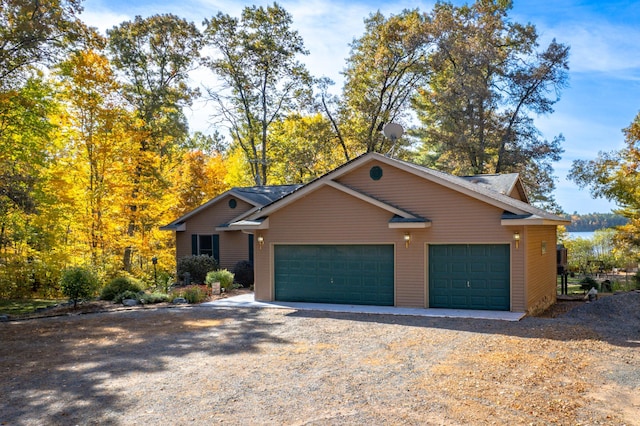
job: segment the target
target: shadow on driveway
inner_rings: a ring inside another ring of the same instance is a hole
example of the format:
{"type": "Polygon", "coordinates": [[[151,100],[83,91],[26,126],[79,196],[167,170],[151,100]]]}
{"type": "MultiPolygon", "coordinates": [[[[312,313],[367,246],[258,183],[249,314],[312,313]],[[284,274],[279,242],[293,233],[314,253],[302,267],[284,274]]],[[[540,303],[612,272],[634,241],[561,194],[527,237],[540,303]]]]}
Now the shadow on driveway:
{"type": "Polygon", "coordinates": [[[262,321],[258,310],[239,310],[190,307],[185,308],[154,309],[49,318],[35,320],[0,323],[0,424],[116,424],[123,412],[141,408],[129,406],[120,395],[133,389],[123,389],[116,392],[107,385],[110,379],[138,372],[150,373],[168,370],[170,358],[183,357],[198,353],[211,357],[231,356],[235,354],[258,352],[262,343],[288,344],[270,333],[284,324],[262,321]]]}

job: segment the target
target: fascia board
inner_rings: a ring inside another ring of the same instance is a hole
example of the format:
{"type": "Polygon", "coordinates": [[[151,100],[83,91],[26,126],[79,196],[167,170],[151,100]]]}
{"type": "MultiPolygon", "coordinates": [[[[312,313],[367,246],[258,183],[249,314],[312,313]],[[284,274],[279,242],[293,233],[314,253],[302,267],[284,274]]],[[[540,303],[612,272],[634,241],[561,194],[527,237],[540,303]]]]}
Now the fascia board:
{"type": "MultiPolygon", "coordinates": [[[[304,197],[323,186],[328,182],[332,181],[335,177],[333,173],[329,173],[323,177],[304,186],[298,190],[291,193],[269,205],[263,208],[258,208],[251,214],[244,217],[249,220],[258,218],[263,216],[267,216],[272,213],[283,208],[299,199],[304,197]]],[[[362,163],[356,160],[355,162],[347,165],[346,166],[335,171],[336,175],[341,175],[344,173],[344,169],[352,169],[356,164],[360,164],[362,163]]]]}
{"type": "Polygon", "coordinates": [[[423,222],[390,222],[388,225],[389,229],[425,229],[431,227],[431,221],[425,221],[423,222]]]}
{"type": "Polygon", "coordinates": [[[269,228],[269,218],[265,218],[265,219],[261,221],[247,220],[243,220],[236,222],[230,223],[226,230],[256,230],[260,229],[260,230],[269,228]]]}
{"type": "Polygon", "coordinates": [[[160,227],[159,229],[163,231],[186,231],[186,223],[182,223],[178,222],[174,224],[173,223],[160,227]]]}
{"type": "Polygon", "coordinates": [[[185,221],[190,218],[202,211],[217,203],[222,200],[226,197],[232,195],[242,200],[255,207],[257,207],[255,202],[243,196],[239,195],[231,189],[230,189],[201,205],[161,228],[168,228],[185,221]]]}
{"type": "Polygon", "coordinates": [[[378,207],[401,217],[409,219],[417,219],[414,215],[390,205],[352,189],[332,180],[326,182],[326,186],[327,185],[343,192],[356,198],[378,207]]]}
{"type": "Polygon", "coordinates": [[[557,220],[538,217],[530,217],[532,218],[514,219],[501,219],[501,226],[530,226],[559,225],[567,225],[571,224],[571,221],[562,219],[557,220]]]}

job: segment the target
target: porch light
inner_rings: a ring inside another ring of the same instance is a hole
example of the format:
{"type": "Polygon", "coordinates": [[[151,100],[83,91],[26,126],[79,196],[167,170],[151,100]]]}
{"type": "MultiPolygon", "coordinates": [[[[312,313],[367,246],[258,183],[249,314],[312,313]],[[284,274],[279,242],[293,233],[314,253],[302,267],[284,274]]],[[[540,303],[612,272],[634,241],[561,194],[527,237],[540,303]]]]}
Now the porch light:
{"type": "Polygon", "coordinates": [[[513,235],[513,238],[515,242],[515,248],[517,249],[519,248],[520,238],[520,234],[517,230],[513,235]]]}
{"type": "Polygon", "coordinates": [[[258,246],[259,244],[259,249],[261,250],[264,244],[264,237],[261,235],[260,234],[257,238],[258,246]]]}
{"type": "Polygon", "coordinates": [[[410,244],[411,240],[411,234],[408,232],[407,231],[404,235],[404,237],[405,247],[408,248],[410,244]]]}

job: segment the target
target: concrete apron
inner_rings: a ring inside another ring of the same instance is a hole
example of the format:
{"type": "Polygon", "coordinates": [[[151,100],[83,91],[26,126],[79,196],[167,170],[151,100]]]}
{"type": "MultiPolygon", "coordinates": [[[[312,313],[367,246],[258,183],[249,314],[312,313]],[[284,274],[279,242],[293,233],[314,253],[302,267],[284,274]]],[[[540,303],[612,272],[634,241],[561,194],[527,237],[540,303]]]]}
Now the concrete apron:
{"type": "Polygon", "coordinates": [[[265,302],[255,301],[253,292],[214,301],[200,304],[202,306],[233,308],[274,308],[349,313],[397,315],[450,318],[486,319],[491,320],[518,321],[525,316],[524,312],[493,311],[477,310],[423,308],[408,308],[385,306],[352,305],[291,302],[265,302]]]}

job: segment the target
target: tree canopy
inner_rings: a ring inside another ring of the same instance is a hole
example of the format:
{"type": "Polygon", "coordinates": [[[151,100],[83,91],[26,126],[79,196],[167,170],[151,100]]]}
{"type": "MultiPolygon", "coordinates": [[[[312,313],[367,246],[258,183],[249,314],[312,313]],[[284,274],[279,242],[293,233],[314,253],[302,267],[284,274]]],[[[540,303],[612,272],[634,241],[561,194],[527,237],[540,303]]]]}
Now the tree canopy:
{"type": "Polygon", "coordinates": [[[429,68],[432,72],[428,84],[420,88],[419,95],[414,98],[414,107],[422,125],[415,131],[423,142],[421,148],[422,160],[426,165],[458,174],[470,174],[520,172],[534,202],[553,204],[552,192],[555,187],[551,163],[560,159],[562,134],[550,141],[541,139],[531,114],[549,114],[567,80],[569,47],[552,40],[545,50],[537,51],[538,35],[533,24],[524,25],[510,21],[507,14],[512,5],[510,1],[478,1],[473,4],[457,7],[449,3],[437,3],[431,15],[432,26],[436,45],[429,57],[429,68]]]}
{"type": "Polygon", "coordinates": [[[216,105],[221,122],[229,128],[233,141],[239,145],[246,154],[251,170],[251,174],[257,185],[267,185],[269,172],[268,152],[270,147],[270,130],[273,124],[304,104],[305,98],[310,98],[311,77],[303,64],[298,60],[298,56],[308,54],[300,35],[291,28],[292,16],[276,3],[266,8],[253,6],[244,8],[240,19],[221,13],[205,21],[205,43],[214,49],[217,55],[207,58],[204,63],[222,80],[222,86],[208,89],[209,95],[216,105]]]}
{"type": "Polygon", "coordinates": [[[602,197],[615,202],[621,208],[615,212],[628,219],[628,223],[620,227],[622,238],[636,247],[640,247],[640,112],[628,127],[623,130],[625,137],[625,147],[619,151],[607,152],[600,152],[596,158],[591,160],[577,160],[573,162],[569,177],[577,183],[581,188],[588,188],[594,197],[602,197]]]}
{"type": "MultiPolygon", "coordinates": [[[[198,25],[172,14],[133,17],[101,35],[78,19],[82,9],[80,0],[2,0],[0,12],[0,297],[39,293],[59,294],[62,270],[79,265],[94,270],[100,278],[109,278],[124,270],[148,281],[152,257],[169,274],[175,269],[174,236],[158,228],[233,186],[305,183],[366,152],[379,152],[457,174],[520,172],[536,203],[552,207],[553,165],[562,152],[562,135],[544,141],[534,123],[535,115],[551,113],[566,82],[569,47],[555,41],[541,48],[535,26],[513,22],[509,17],[510,0],[480,0],[462,7],[439,1],[431,11],[409,9],[386,15],[376,10],[364,18],[364,32],[352,40],[343,73],[345,84],[334,93],[329,78],[311,75],[302,61],[309,53],[288,12],[278,4],[245,7],[237,18],[221,12],[198,25]],[[210,131],[190,133],[186,112],[198,100],[206,101],[210,131]],[[387,139],[380,131],[390,122],[400,123],[408,130],[400,140],[387,139]],[[193,71],[208,72],[207,86],[202,94],[193,78],[193,71]]],[[[575,164],[576,180],[623,204],[632,218],[638,208],[635,176],[637,131],[635,122],[628,130],[629,150],[605,155],[592,163],[575,164]]]]}
{"type": "Polygon", "coordinates": [[[346,161],[352,155],[367,152],[377,152],[386,153],[394,149],[394,144],[399,143],[383,136],[381,131],[386,123],[407,120],[410,101],[417,89],[428,82],[430,72],[426,66],[429,48],[433,38],[429,18],[417,10],[404,10],[401,14],[391,16],[387,18],[379,11],[365,19],[365,34],[351,43],[351,56],[347,60],[347,66],[344,72],[345,80],[341,103],[337,114],[341,129],[336,129],[343,145],[349,146],[345,151],[346,161]]]}

